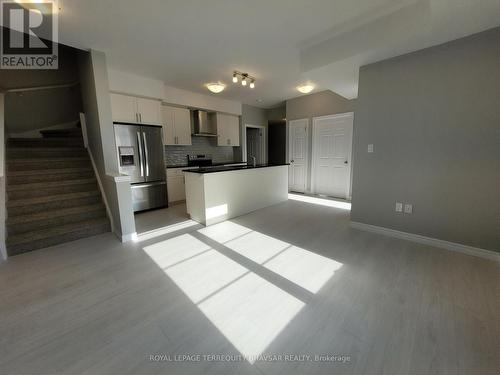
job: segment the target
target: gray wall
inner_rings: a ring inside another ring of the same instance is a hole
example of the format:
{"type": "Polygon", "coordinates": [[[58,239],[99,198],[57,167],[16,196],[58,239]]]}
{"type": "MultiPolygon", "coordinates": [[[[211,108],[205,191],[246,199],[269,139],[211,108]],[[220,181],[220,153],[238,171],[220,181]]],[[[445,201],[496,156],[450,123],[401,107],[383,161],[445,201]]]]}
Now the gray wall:
{"type": "Polygon", "coordinates": [[[271,108],[267,110],[267,120],[270,121],[277,121],[284,120],[286,117],[286,103],[284,103],[280,106],[275,108],[271,108]]]}
{"type": "MultiPolygon", "coordinates": [[[[13,134],[31,131],[78,120],[78,114],[81,110],[80,87],[76,87],[9,93],[5,94],[5,121],[6,133],[13,134]]],[[[59,44],[59,68],[55,70],[1,70],[0,75],[0,87],[6,89],[15,89],[57,85],[64,84],[73,84],[78,82],[77,54],[79,50],[59,44]]],[[[34,136],[39,136],[36,131],[34,136]]]]}
{"type": "Polygon", "coordinates": [[[40,86],[46,86],[72,83],[78,80],[77,50],[60,44],[58,54],[58,69],[48,70],[27,69],[19,70],[6,70],[4,69],[0,70],[0,87],[6,89],[13,89],[40,86]]]}
{"type": "Polygon", "coordinates": [[[89,147],[95,163],[113,221],[115,233],[121,238],[132,235],[135,231],[135,224],[132,206],[130,182],[115,182],[113,177],[118,175],[118,164],[115,152],[115,147],[107,71],[106,61],[104,53],[92,50],[88,52],[82,52],[79,56],[80,81],[82,89],[82,99],[86,122],[89,147]]]}
{"type": "Polygon", "coordinates": [[[4,135],[4,94],[0,93],[0,262],[7,257],[6,246],[5,247],[6,233],[5,229],[6,211],[5,186],[5,179],[4,175],[5,167],[5,149],[4,144],[5,140],[4,135]]]}
{"type": "Polygon", "coordinates": [[[495,29],[484,33],[361,68],[354,126],[354,163],[352,220],[500,252],[500,29],[495,29]],[[394,213],[395,201],[412,203],[415,207],[412,216],[394,213]],[[368,144],[374,144],[374,153],[366,153],[368,144]]]}
{"type": "Polygon", "coordinates": [[[240,147],[217,146],[217,137],[192,137],[192,146],[165,146],[165,162],[167,166],[183,166],[187,164],[187,155],[206,154],[211,156],[214,163],[218,163],[231,162],[235,161],[234,154],[239,152],[240,147]]]}
{"type": "MultiPolygon", "coordinates": [[[[5,122],[6,132],[13,135],[19,133],[32,131],[66,123],[78,120],[81,109],[81,105],[80,90],[79,86],[69,87],[54,89],[31,91],[20,93],[6,93],[5,98],[6,115],[5,122]]],[[[35,132],[35,136],[42,136],[35,132]]]]}
{"type": "Polygon", "coordinates": [[[328,90],[291,99],[286,101],[286,119],[289,120],[309,118],[312,123],[312,118],[320,116],[350,112],[354,111],[355,100],[349,100],[331,91],[328,90]]]}
{"type": "Polygon", "coordinates": [[[267,125],[267,111],[268,110],[248,105],[244,104],[242,106],[242,114],[241,119],[242,125],[246,124],[253,125],[267,125]]]}
{"type": "MultiPolygon", "coordinates": [[[[331,91],[328,90],[320,92],[302,96],[292,99],[286,101],[287,139],[289,135],[288,130],[288,121],[299,119],[309,119],[309,137],[308,141],[309,159],[307,182],[306,190],[311,191],[312,149],[312,121],[313,117],[350,112],[354,112],[355,100],[349,100],[331,91]]],[[[286,157],[289,161],[289,145],[287,141],[286,148],[286,157]]]]}

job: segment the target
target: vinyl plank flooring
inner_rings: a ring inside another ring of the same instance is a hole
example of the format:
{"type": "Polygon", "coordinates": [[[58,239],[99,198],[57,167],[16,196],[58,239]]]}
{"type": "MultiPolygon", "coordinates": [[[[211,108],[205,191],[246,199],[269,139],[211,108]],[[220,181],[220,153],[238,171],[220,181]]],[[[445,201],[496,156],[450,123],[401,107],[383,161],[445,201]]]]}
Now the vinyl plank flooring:
{"type": "MultiPolygon", "coordinates": [[[[0,374],[240,374],[244,375],[287,374],[389,374],[402,375],[425,374],[500,374],[500,265],[491,261],[351,229],[349,225],[349,211],[294,201],[290,201],[231,220],[232,226],[220,226],[220,237],[235,239],[221,242],[195,226],[151,237],[140,242],[121,244],[110,233],[13,257],[0,266],[0,374]],[[265,355],[309,355],[312,360],[278,360],[274,357],[232,361],[214,360],[178,361],[184,355],[220,354],[238,357],[246,347],[265,355]],[[201,241],[206,249],[202,255],[194,251],[185,260],[174,247],[181,235],[194,243],[201,241]],[[348,362],[314,360],[315,355],[344,355],[348,362]],[[341,264],[324,279],[318,277],[332,261],[341,264]],[[149,357],[156,354],[168,356],[172,360],[154,361],[149,357]],[[247,234],[250,242],[242,244],[241,233],[247,234]],[[325,282],[316,289],[318,280],[325,282]]],[[[145,214],[141,231],[184,221],[182,205],[145,214]]]]}

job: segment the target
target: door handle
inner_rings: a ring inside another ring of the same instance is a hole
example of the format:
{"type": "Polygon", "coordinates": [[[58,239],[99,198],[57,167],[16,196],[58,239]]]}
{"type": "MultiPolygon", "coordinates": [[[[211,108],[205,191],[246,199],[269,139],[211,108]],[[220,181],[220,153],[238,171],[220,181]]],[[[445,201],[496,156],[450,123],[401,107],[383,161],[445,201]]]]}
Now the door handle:
{"type": "Polygon", "coordinates": [[[348,163],[347,159],[345,162],[344,160],[344,164],[348,164],[348,163]]]}
{"type": "Polygon", "coordinates": [[[146,136],[144,132],[141,134],[143,135],[144,145],[145,156],[146,166],[146,177],[149,176],[149,161],[148,152],[146,136]]]}
{"type": "Polygon", "coordinates": [[[140,132],[137,132],[137,138],[139,153],[140,172],[141,177],[145,176],[144,175],[143,164],[143,154],[142,147],[141,143],[140,132]]]}
{"type": "Polygon", "coordinates": [[[293,158],[290,162],[290,163],[294,163],[294,162],[293,158]]]}
{"type": "Polygon", "coordinates": [[[142,114],[141,113],[137,114],[139,115],[139,122],[143,123],[142,122],[142,114]]]}

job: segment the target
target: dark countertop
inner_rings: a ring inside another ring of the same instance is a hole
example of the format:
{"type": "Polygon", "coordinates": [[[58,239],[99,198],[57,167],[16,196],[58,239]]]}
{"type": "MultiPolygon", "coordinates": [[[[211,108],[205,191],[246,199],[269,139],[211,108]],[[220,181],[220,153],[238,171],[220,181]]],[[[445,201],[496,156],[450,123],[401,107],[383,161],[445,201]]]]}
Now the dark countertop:
{"type": "MultiPolygon", "coordinates": [[[[242,162],[234,161],[232,162],[228,162],[214,163],[210,166],[214,167],[221,166],[225,166],[235,164],[243,164],[246,162],[242,162]]],[[[182,164],[184,165],[174,165],[166,166],[167,169],[174,168],[199,168],[196,166],[189,166],[186,164],[182,164]]]]}
{"type": "Polygon", "coordinates": [[[208,173],[223,172],[241,170],[252,169],[272,167],[290,165],[287,163],[283,164],[259,164],[254,167],[253,165],[232,166],[206,167],[202,167],[195,169],[191,169],[183,170],[184,172],[188,172],[202,174],[208,173]]]}

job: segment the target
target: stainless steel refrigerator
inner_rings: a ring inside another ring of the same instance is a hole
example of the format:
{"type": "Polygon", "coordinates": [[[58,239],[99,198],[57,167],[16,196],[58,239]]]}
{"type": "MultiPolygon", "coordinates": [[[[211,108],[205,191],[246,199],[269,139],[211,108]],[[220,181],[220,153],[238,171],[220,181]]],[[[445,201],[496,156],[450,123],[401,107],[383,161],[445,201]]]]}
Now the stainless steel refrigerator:
{"type": "Polygon", "coordinates": [[[134,212],[163,207],[167,206],[167,201],[166,174],[164,160],[164,152],[162,138],[162,128],[158,126],[139,125],[115,123],[114,128],[119,168],[120,173],[131,176],[132,200],[134,212]]]}

